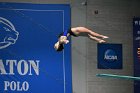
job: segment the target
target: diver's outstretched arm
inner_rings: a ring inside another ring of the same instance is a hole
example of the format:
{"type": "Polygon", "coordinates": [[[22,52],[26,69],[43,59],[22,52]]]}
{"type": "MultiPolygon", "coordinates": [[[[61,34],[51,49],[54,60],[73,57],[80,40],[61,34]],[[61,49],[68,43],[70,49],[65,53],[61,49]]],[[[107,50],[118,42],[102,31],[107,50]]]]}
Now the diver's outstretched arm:
{"type": "Polygon", "coordinates": [[[98,42],[99,43],[105,43],[106,41],[98,38],[90,35],[88,33],[89,38],[98,42]]]}

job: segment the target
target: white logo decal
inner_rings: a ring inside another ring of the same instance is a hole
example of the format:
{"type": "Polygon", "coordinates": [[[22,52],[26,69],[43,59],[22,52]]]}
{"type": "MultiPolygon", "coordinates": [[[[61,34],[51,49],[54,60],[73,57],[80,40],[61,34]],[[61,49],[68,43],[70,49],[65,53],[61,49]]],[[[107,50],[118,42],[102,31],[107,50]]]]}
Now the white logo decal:
{"type": "Polygon", "coordinates": [[[18,38],[19,32],[17,32],[13,24],[8,20],[2,17],[0,17],[0,49],[6,48],[7,47],[13,44],[15,44],[15,42],[16,42],[18,38]]]}
{"type": "Polygon", "coordinates": [[[108,61],[109,62],[113,62],[118,60],[118,57],[115,51],[111,49],[107,49],[105,52],[104,56],[104,60],[108,61]]]}

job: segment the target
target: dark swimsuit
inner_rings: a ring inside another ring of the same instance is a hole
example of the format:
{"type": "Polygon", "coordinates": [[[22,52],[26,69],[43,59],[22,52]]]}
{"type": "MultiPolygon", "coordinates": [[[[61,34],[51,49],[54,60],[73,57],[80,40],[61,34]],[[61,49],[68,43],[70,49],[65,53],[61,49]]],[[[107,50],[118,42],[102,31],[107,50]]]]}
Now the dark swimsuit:
{"type": "MultiPolygon", "coordinates": [[[[71,31],[71,27],[69,30],[68,28],[68,33],[73,36],[75,37],[79,37],[71,31]]],[[[60,44],[59,49],[58,47],[57,51],[62,51],[64,49],[64,45],[62,44],[60,44]]],[[[62,36],[63,36],[63,33],[65,32],[63,32],[59,34],[58,39],[62,36]]]]}
{"type": "Polygon", "coordinates": [[[71,27],[68,31],[69,34],[75,37],[78,37],[76,34],[71,31],[71,27]]]}

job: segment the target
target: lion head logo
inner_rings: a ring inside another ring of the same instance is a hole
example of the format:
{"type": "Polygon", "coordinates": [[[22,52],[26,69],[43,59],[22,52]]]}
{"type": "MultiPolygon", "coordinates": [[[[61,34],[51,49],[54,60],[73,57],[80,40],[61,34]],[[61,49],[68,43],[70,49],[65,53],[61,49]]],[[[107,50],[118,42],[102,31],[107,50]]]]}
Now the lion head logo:
{"type": "Polygon", "coordinates": [[[13,24],[8,20],[2,17],[0,17],[0,49],[6,48],[7,47],[13,44],[15,44],[18,38],[19,33],[17,32],[13,24]]]}

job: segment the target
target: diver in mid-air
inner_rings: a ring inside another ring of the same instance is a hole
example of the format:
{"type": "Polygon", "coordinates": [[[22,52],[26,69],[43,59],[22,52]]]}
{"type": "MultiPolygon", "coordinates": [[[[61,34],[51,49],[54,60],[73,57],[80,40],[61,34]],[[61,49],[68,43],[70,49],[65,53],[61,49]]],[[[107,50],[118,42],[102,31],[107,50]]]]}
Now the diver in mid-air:
{"type": "Polygon", "coordinates": [[[99,43],[104,43],[107,41],[103,40],[110,37],[106,36],[96,33],[91,30],[84,27],[74,27],[72,28],[71,28],[67,30],[60,34],[58,40],[55,44],[54,47],[56,51],[62,51],[64,48],[64,44],[70,43],[69,42],[68,37],[71,36],[77,37],[81,34],[83,33],[87,35],[90,39],[97,41],[99,43]]]}

